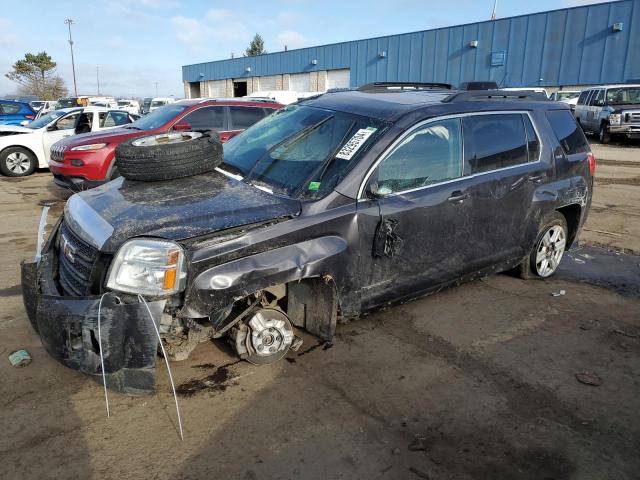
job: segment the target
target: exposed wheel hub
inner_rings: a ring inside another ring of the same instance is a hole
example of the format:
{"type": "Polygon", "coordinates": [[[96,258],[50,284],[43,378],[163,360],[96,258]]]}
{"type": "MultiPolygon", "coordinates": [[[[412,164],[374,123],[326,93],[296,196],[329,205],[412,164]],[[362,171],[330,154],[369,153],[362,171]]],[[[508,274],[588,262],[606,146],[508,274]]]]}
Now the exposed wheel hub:
{"type": "Polygon", "coordinates": [[[264,308],[255,312],[246,323],[242,323],[231,332],[231,344],[240,356],[250,362],[259,365],[274,363],[284,357],[291,347],[295,337],[291,324],[288,318],[282,311],[269,308],[264,308]]]}

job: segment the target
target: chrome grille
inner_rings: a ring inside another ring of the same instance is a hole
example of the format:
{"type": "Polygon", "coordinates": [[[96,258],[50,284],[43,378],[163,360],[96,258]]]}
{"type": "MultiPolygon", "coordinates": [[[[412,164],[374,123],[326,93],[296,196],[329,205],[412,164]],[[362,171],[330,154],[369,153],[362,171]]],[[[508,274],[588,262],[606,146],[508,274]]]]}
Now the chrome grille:
{"type": "Polygon", "coordinates": [[[59,274],[59,281],[65,295],[74,296],[84,296],[90,294],[91,280],[92,273],[99,254],[98,250],[81,239],[75,234],[71,230],[65,223],[62,223],[58,244],[59,274]]]}
{"type": "Polygon", "coordinates": [[[631,112],[627,114],[629,123],[640,123],[640,111],[636,111],[638,112],[631,112]]]}
{"type": "Polygon", "coordinates": [[[50,152],[50,156],[51,160],[58,162],[63,162],[64,156],[65,146],[61,146],[59,145],[55,144],[51,147],[50,152]]]}

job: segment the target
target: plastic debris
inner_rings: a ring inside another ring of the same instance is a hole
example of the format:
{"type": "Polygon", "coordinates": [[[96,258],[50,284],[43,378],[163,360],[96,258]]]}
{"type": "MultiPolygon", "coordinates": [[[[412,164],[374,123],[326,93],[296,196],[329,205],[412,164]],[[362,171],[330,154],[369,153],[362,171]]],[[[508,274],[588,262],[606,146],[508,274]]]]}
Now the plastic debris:
{"type": "Polygon", "coordinates": [[[561,291],[551,293],[553,294],[551,295],[555,297],[563,296],[567,293],[566,292],[565,290],[559,290],[561,291]]]}
{"type": "Polygon", "coordinates": [[[421,437],[416,437],[416,438],[407,448],[411,451],[427,451],[427,447],[424,441],[425,439],[421,437]]]}
{"type": "Polygon", "coordinates": [[[12,352],[9,356],[9,360],[12,366],[17,367],[23,367],[31,363],[32,359],[29,353],[25,350],[19,350],[12,352]]]}
{"type": "Polygon", "coordinates": [[[591,386],[598,386],[602,385],[602,380],[596,373],[592,372],[584,371],[586,372],[579,372],[575,374],[576,378],[580,383],[591,386]]]}

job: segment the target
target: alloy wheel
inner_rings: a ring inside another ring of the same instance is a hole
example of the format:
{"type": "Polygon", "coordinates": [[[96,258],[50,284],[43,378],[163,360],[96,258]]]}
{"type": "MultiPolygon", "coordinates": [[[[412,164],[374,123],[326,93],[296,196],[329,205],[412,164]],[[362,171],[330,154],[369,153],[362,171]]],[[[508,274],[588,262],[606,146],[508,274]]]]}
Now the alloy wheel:
{"type": "Polygon", "coordinates": [[[566,244],[566,234],[564,228],[560,225],[552,225],[545,233],[538,244],[535,264],[537,273],[542,277],[547,277],[553,274],[556,270],[562,258],[566,244]]]}
{"type": "Polygon", "coordinates": [[[8,155],[5,160],[6,164],[8,170],[16,174],[21,175],[25,173],[30,169],[31,165],[31,160],[27,154],[20,152],[13,152],[8,155]]]}

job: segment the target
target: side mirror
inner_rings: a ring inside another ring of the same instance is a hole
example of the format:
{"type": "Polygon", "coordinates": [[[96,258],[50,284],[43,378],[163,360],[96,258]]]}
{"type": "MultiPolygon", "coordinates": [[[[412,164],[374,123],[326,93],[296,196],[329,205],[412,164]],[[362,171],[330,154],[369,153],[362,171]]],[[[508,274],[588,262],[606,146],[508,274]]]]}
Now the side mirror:
{"type": "Polygon", "coordinates": [[[182,131],[188,131],[192,130],[192,125],[187,122],[178,122],[173,126],[173,130],[182,131]]]}
{"type": "Polygon", "coordinates": [[[375,180],[370,179],[366,187],[365,192],[366,197],[370,199],[376,199],[380,198],[384,196],[384,193],[380,191],[377,181],[375,180]]]}
{"type": "Polygon", "coordinates": [[[54,124],[47,126],[47,131],[53,131],[57,130],[57,126],[54,124]]]}

